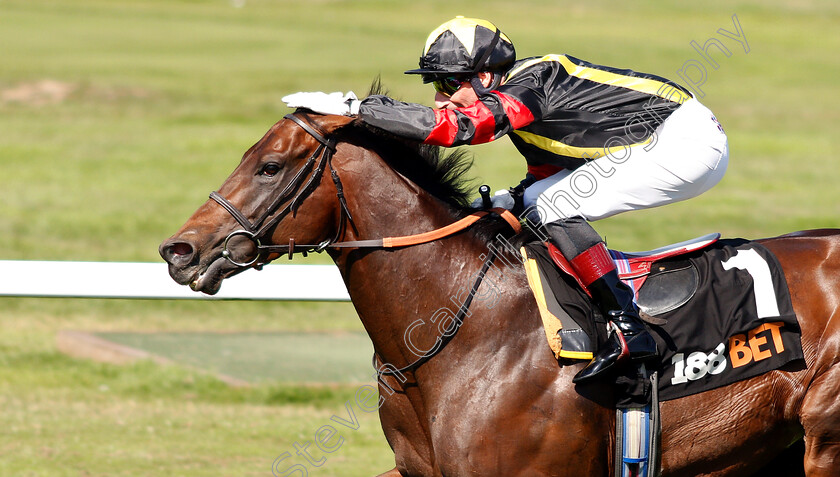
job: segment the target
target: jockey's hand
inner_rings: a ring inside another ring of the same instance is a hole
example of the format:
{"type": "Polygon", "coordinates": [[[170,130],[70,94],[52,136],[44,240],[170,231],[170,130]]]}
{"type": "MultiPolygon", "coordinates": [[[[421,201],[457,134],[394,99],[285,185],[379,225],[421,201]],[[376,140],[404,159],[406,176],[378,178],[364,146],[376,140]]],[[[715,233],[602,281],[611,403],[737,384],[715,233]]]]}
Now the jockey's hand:
{"type": "MultiPolygon", "coordinates": [[[[515,203],[514,199],[509,190],[500,190],[495,192],[491,199],[492,208],[503,208],[509,210],[513,210],[515,203]]],[[[472,202],[471,206],[474,208],[483,208],[483,199],[480,197],[472,202]]]]}
{"type": "Polygon", "coordinates": [[[358,114],[359,106],[361,102],[352,91],[345,94],[340,92],[327,93],[319,92],[300,92],[285,96],[282,99],[289,108],[303,108],[308,109],[317,113],[326,114],[350,116],[358,114]]]}

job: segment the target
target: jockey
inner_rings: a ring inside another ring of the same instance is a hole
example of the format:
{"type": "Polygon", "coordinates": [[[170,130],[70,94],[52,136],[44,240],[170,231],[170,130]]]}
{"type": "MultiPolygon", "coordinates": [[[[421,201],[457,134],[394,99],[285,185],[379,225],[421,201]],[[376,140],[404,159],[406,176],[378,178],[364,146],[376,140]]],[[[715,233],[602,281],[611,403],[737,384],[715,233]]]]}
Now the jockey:
{"type": "MultiPolygon", "coordinates": [[[[529,219],[538,219],[554,245],[561,251],[611,324],[612,333],[607,344],[573,380],[579,383],[614,371],[619,363],[646,361],[658,357],[656,344],[640,317],[633,291],[620,280],[605,243],[588,223],[626,211],[649,208],[688,199],[705,192],[721,180],[728,163],[727,137],[711,112],[686,89],[660,76],[596,65],[562,53],[516,60],[513,42],[494,25],[486,20],[458,17],[437,27],[428,37],[418,69],[406,71],[435,86],[435,108],[399,101],[377,94],[360,101],[351,93],[297,93],[283,98],[289,107],[304,107],[319,113],[355,115],[370,125],[412,140],[445,147],[485,143],[507,135],[528,163],[523,200],[529,219]]],[[[514,204],[507,191],[492,197],[493,206],[514,204]]]]}

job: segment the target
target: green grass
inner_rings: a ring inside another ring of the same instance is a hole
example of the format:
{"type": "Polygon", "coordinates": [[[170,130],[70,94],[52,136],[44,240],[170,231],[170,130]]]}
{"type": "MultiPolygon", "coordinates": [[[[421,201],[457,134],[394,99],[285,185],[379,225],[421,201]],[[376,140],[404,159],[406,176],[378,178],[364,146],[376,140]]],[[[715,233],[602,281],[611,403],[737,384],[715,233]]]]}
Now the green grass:
{"type": "Polygon", "coordinates": [[[250,382],[277,382],[307,384],[347,383],[352,384],[375,383],[371,361],[374,349],[366,333],[358,332],[340,332],[320,333],[304,332],[172,333],[135,333],[110,332],[97,334],[100,338],[119,344],[146,351],[173,361],[250,382]]]}
{"type": "MultiPolygon", "coordinates": [[[[315,432],[335,415],[347,419],[346,402],[354,405],[360,384],[305,386],[277,380],[261,380],[247,388],[231,387],[212,376],[189,368],[143,362],[127,365],[104,364],[70,358],[56,351],[56,332],[62,329],[100,330],[105,334],[161,330],[173,335],[185,329],[216,333],[227,330],[250,330],[254,336],[259,330],[348,330],[337,335],[358,334],[360,327],[348,303],[276,303],[270,308],[254,302],[217,302],[218,307],[189,301],[65,300],[2,299],[3,332],[0,336],[0,432],[0,475],[139,475],[217,476],[222,475],[269,475],[274,458],[287,451],[297,458],[294,444],[313,440],[315,432]],[[248,314],[249,320],[230,318],[248,314]]],[[[341,429],[345,442],[340,450],[327,456],[313,453],[314,458],[328,458],[329,465],[311,475],[368,475],[393,463],[375,415],[354,408],[358,430],[341,429]]],[[[323,349],[343,351],[328,338],[310,343],[323,349]]],[[[189,356],[185,364],[206,365],[189,356]]],[[[288,466],[302,461],[287,460],[288,466]]]]}
{"type": "MultiPolygon", "coordinates": [[[[226,0],[0,0],[0,259],[156,261],[158,243],[172,234],[233,168],[245,150],[287,111],[279,98],[299,90],[354,90],[362,95],[377,74],[399,99],[429,103],[432,89],[401,73],[414,66],[429,30],[457,14],[484,17],[496,22],[515,41],[520,57],[565,52],[590,61],[654,73],[675,79],[684,62],[699,58],[688,42],[703,43],[721,28],[733,31],[731,16],[737,14],[751,48],[747,54],[729,39],[732,56],[718,55],[719,69],[708,69],[704,100],[727,129],[732,160],[724,182],[702,197],[657,210],[636,212],[595,223],[613,247],[637,251],[717,230],[728,236],[765,237],[800,229],[840,226],[840,170],[836,167],[840,61],[840,6],[835,0],[644,2],[449,1],[247,0],[243,9],[226,0]],[[33,87],[49,79],[65,89],[58,99],[32,95],[33,87]]],[[[55,335],[62,328],[117,332],[362,330],[350,304],[30,299],[0,298],[0,405],[0,475],[269,475],[273,458],[311,436],[354,395],[352,387],[318,390],[266,382],[249,389],[234,389],[195,371],[146,363],[120,367],[71,359],[56,352],[55,335]]],[[[346,432],[344,446],[311,475],[374,475],[394,465],[374,415],[365,414],[359,431],[346,432]]],[[[519,182],[525,163],[505,140],[474,148],[477,180],[498,189],[519,182]]]]}

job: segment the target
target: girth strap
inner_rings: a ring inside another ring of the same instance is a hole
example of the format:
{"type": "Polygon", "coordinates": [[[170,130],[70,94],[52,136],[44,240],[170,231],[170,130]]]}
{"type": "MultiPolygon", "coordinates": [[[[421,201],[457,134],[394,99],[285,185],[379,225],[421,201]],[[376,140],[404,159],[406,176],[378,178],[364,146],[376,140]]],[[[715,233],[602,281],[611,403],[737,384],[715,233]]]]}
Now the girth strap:
{"type": "Polygon", "coordinates": [[[398,369],[381,369],[384,365],[378,365],[377,361],[381,361],[375,352],[373,356],[373,364],[376,371],[378,380],[382,376],[392,376],[401,377],[404,373],[413,371],[440,352],[453,338],[456,334],[468,313],[469,308],[488,270],[496,258],[496,249],[491,246],[491,252],[484,262],[482,267],[471,287],[469,294],[455,316],[452,325],[453,329],[447,328],[439,338],[434,348],[411,363],[398,369]]]}

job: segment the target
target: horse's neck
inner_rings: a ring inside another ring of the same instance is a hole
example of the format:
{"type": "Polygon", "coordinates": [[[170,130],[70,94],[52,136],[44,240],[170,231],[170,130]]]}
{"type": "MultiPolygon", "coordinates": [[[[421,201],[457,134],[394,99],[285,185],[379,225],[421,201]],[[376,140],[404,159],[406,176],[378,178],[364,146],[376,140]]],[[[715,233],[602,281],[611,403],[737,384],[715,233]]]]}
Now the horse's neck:
{"type": "MultiPolygon", "coordinates": [[[[435,315],[440,309],[457,310],[457,302],[463,302],[488,251],[470,232],[463,233],[426,244],[387,250],[347,250],[334,258],[342,274],[355,307],[377,350],[383,358],[396,365],[413,361],[417,356],[416,350],[429,349],[439,335],[435,315]]],[[[348,204],[355,227],[348,226],[346,240],[373,239],[391,236],[411,235],[437,229],[457,220],[450,208],[398,174],[380,160],[365,161],[365,173],[352,174],[352,181],[345,184],[348,204]]]]}

